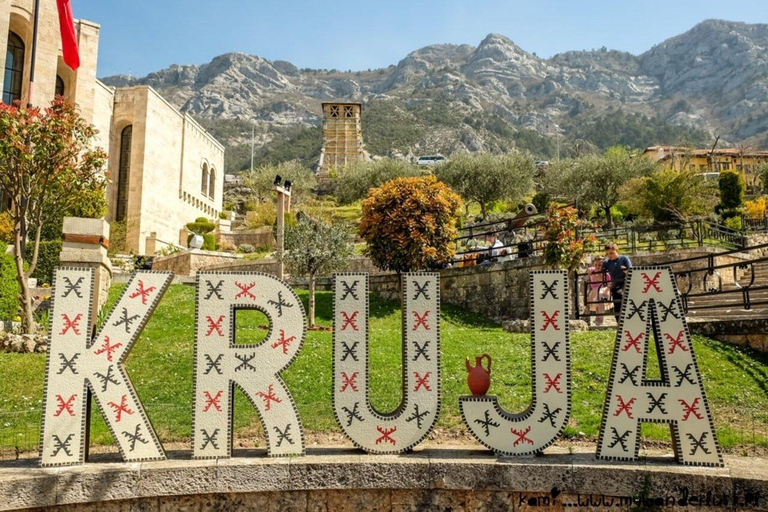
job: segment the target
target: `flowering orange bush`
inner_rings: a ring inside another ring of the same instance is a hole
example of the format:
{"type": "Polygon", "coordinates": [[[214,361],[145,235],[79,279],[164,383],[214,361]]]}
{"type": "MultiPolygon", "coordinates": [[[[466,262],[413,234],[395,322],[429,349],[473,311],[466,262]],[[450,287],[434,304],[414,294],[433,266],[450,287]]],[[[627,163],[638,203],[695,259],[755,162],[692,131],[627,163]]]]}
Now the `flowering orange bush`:
{"type": "Polygon", "coordinates": [[[363,203],[363,216],[358,233],[367,243],[366,253],[378,268],[389,271],[404,272],[445,268],[455,255],[454,241],[457,235],[456,223],[463,205],[459,196],[433,176],[394,179],[371,191],[363,203]]]}
{"type": "Polygon", "coordinates": [[[544,253],[546,263],[554,268],[572,270],[578,267],[582,259],[595,240],[593,235],[582,236],[583,230],[589,227],[587,222],[579,218],[577,210],[573,207],[559,208],[553,203],[547,211],[547,222],[543,229],[546,242],[544,253]]]}

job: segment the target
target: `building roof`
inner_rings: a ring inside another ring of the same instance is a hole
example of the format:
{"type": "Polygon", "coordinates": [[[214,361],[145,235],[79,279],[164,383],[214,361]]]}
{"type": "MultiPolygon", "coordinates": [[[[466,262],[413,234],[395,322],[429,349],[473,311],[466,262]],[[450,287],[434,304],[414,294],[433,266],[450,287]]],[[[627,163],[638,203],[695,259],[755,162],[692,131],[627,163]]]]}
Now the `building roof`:
{"type": "Polygon", "coordinates": [[[724,157],[728,156],[735,157],[751,157],[768,158],[768,151],[762,150],[755,150],[751,148],[732,148],[704,149],[675,146],[653,146],[645,149],[644,154],[659,153],[663,155],[660,160],[670,159],[676,155],[690,157],[706,157],[711,156],[724,157]]]}

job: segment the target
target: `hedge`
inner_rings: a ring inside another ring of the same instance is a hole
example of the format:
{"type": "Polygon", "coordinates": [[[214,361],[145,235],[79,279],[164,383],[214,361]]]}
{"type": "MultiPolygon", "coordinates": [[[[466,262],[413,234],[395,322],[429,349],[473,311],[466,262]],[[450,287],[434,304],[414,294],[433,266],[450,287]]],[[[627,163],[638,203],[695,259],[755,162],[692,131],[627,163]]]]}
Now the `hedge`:
{"type": "Polygon", "coordinates": [[[7,245],[0,241],[0,320],[6,321],[11,320],[18,314],[20,287],[17,280],[14,256],[5,253],[7,245]]]}
{"type": "MultiPolygon", "coordinates": [[[[38,262],[32,277],[38,279],[39,285],[52,283],[54,268],[60,265],[60,255],[62,248],[62,243],[59,239],[52,241],[41,241],[39,249],[38,262]]],[[[27,246],[27,262],[31,264],[32,254],[32,246],[27,246]]]]}

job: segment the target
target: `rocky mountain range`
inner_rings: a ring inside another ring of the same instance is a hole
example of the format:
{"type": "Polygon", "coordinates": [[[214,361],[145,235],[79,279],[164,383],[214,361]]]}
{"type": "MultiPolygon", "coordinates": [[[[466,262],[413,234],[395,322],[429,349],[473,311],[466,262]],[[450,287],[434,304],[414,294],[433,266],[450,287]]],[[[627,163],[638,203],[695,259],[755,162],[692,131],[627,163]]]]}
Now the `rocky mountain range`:
{"type": "Polygon", "coordinates": [[[427,153],[466,151],[503,151],[516,147],[526,149],[543,158],[621,144],[637,146],[683,142],[710,145],[718,135],[723,145],[768,146],[768,25],[709,20],[638,55],[612,50],[570,51],[545,60],[521,48],[505,36],[490,33],[478,46],[441,44],[420,48],[389,68],[361,71],[299,69],[291,63],[238,53],[224,54],[203,65],[175,65],[141,78],[119,75],[102,79],[110,86],[151,85],[180,110],[192,113],[229,147],[228,166],[233,172],[246,166],[244,151],[254,123],[257,127],[260,162],[296,158],[311,164],[320,149],[321,102],[332,100],[364,102],[364,138],[370,154],[409,157],[427,153]]]}

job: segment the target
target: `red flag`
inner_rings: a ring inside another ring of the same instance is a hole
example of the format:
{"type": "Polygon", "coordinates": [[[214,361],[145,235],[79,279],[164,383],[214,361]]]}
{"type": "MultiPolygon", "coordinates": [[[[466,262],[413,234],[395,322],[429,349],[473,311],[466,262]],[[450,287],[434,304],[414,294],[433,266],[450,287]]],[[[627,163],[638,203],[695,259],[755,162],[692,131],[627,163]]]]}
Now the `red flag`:
{"type": "Polygon", "coordinates": [[[71,5],[70,0],[57,0],[63,51],[63,58],[65,63],[73,70],[77,70],[80,65],[80,59],[71,5]]]}

